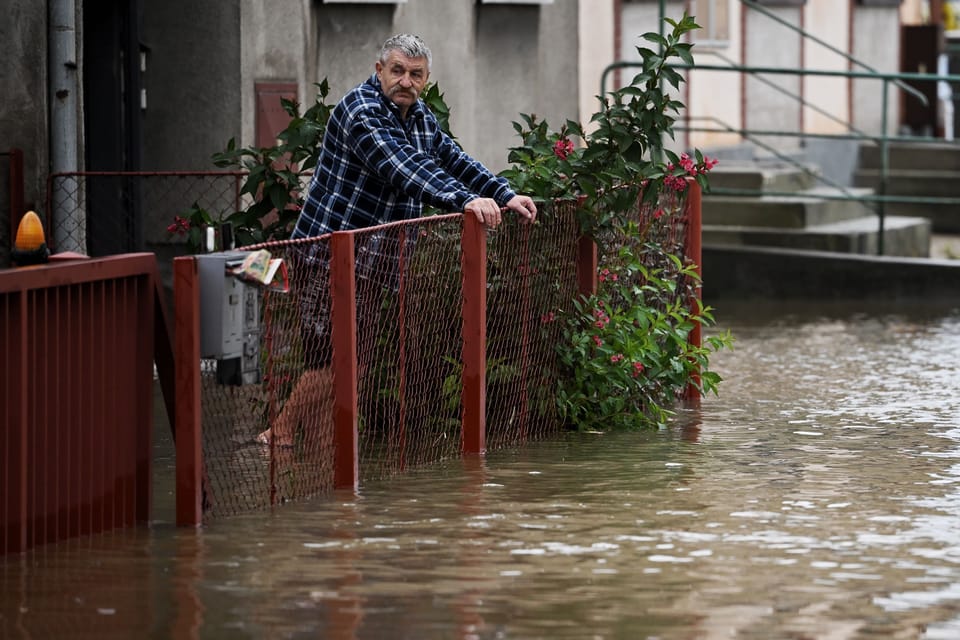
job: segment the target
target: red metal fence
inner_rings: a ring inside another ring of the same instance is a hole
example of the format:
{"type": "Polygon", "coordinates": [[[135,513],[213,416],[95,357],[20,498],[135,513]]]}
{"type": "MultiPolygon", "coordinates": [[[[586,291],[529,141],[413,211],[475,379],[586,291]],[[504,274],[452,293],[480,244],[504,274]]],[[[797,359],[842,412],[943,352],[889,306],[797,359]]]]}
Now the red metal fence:
{"type": "MultiPolygon", "coordinates": [[[[178,376],[177,451],[177,518],[181,525],[319,494],[450,457],[517,445],[562,430],[551,393],[558,374],[554,348],[560,338],[558,325],[546,319],[568,308],[577,294],[595,289],[597,249],[579,238],[575,202],[557,202],[544,210],[535,226],[509,219],[496,231],[488,232],[473,219],[459,214],[426,218],[306,240],[272,243],[246,249],[264,248],[290,265],[290,293],[263,292],[260,307],[261,383],[235,386],[218,383],[218,363],[200,358],[200,295],[196,257],[175,260],[176,355],[178,376]],[[332,352],[318,366],[309,364],[318,345],[332,352]],[[256,444],[255,436],[270,425],[275,437],[266,445],[256,444]],[[303,313],[319,304],[320,314],[303,313]],[[305,332],[303,318],[313,319],[305,332]]],[[[693,182],[685,210],[657,225],[657,239],[667,251],[699,261],[699,190],[693,182]]],[[[613,251],[622,238],[601,239],[600,255],[613,251]]],[[[654,211],[637,207],[636,217],[649,219],[654,211]]]]}
{"type": "MultiPolygon", "coordinates": [[[[547,206],[535,226],[508,220],[493,233],[456,213],[302,241],[264,245],[291,267],[291,293],[264,291],[256,300],[258,382],[242,385],[225,384],[217,361],[200,358],[200,292],[196,257],[179,258],[174,265],[177,321],[175,359],[162,308],[155,256],[143,254],[0,271],[0,399],[5,410],[0,437],[0,479],[3,489],[0,553],[146,520],[149,508],[149,459],[152,416],[150,362],[154,360],[175,430],[177,453],[177,521],[186,524],[314,495],[445,458],[516,445],[561,430],[551,392],[557,375],[554,347],[560,337],[550,315],[567,308],[577,294],[595,291],[598,247],[578,236],[575,202],[547,206]],[[304,331],[304,304],[321,304],[324,327],[304,331]],[[267,447],[254,443],[260,430],[288,425],[287,440],[272,440],[267,447]],[[319,337],[332,345],[329,362],[311,366],[308,358],[319,337]]],[[[199,186],[206,203],[222,200],[222,212],[235,210],[237,175],[164,174],[84,176],[84,180],[104,178],[153,181],[152,205],[165,220],[196,195],[181,180],[199,186]],[[232,186],[225,191],[213,186],[226,177],[232,186]]],[[[685,210],[656,225],[656,240],[667,251],[699,264],[700,194],[693,182],[685,210]]],[[[78,176],[62,176],[56,193],[87,194],[87,187],[63,188],[78,176]]],[[[599,254],[610,254],[624,238],[600,238],[599,254]]],[[[637,208],[636,218],[649,221],[652,210],[637,208]]],[[[91,203],[78,194],[74,214],[91,203]]]]}
{"type": "Polygon", "coordinates": [[[0,271],[0,408],[0,488],[0,554],[24,550],[36,545],[144,522],[149,518],[156,275],[156,262],[153,254],[136,254],[102,259],[74,261],[0,271]]]}

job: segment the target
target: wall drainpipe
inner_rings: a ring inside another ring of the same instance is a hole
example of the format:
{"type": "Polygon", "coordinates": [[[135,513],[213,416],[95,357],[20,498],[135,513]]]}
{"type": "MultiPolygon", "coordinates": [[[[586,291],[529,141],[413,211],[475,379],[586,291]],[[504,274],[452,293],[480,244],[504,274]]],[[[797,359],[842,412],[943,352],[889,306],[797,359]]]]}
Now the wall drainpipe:
{"type": "MultiPolygon", "coordinates": [[[[80,106],[80,90],[78,78],[77,8],[76,0],[49,0],[49,60],[50,150],[52,174],[78,171],[80,106]]],[[[48,223],[52,231],[52,246],[55,251],[73,251],[86,254],[86,221],[82,205],[84,200],[82,186],[78,181],[75,186],[76,190],[75,197],[58,199],[61,203],[52,202],[48,223]]]]}

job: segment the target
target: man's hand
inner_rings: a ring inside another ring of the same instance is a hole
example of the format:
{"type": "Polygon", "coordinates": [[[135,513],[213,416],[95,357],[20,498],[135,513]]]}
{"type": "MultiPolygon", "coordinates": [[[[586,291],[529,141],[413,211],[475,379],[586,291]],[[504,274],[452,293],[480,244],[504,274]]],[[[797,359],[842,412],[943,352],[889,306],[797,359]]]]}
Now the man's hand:
{"type": "Polygon", "coordinates": [[[469,213],[475,215],[478,221],[491,228],[497,227],[501,221],[501,208],[494,199],[480,197],[466,203],[464,207],[464,213],[469,213]]]}
{"type": "Polygon", "coordinates": [[[535,221],[537,210],[535,203],[530,197],[522,195],[516,195],[506,204],[506,208],[511,210],[518,214],[521,218],[526,220],[531,223],[535,221]]]}

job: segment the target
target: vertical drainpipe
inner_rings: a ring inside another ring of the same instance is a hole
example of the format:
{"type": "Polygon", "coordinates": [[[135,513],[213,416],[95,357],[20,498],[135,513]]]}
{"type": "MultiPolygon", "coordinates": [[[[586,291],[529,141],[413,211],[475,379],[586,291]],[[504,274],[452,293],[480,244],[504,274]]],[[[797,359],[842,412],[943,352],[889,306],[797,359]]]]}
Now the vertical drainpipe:
{"type": "MultiPolygon", "coordinates": [[[[51,165],[51,173],[76,172],[78,168],[78,152],[79,94],[76,17],[77,13],[76,0],[49,0],[48,10],[49,16],[49,92],[50,120],[49,129],[51,165]]],[[[85,219],[79,207],[55,208],[47,213],[53,237],[52,247],[57,251],[73,251],[86,254],[85,239],[85,219]]],[[[78,189],[77,197],[65,199],[71,202],[83,202],[78,189]]]]}

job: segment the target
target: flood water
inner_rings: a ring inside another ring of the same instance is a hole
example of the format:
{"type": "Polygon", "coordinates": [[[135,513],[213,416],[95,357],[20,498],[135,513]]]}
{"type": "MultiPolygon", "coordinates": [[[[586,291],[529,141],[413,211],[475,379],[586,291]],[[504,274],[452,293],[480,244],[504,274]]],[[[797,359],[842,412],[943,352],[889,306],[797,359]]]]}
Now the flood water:
{"type": "MultiPolygon", "coordinates": [[[[937,309],[852,309],[718,304],[717,318],[736,337],[736,348],[713,356],[714,368],[725,378],[719,395],[680,412],[667,429],[636,433],[578,434],[515,451],[491,453],[481,462],[445,464],[346,494],[214,522],[199,531],[176,529],[165,516],[172,487],[160,480],[157,521],[149,529],[75,541],[0,559],[0,638],[596,638],[721,639],[960,638],[960,311],[937,309]]],[[[160,455],[159,472],[168,472],[170,460],[160,455]]]]}

